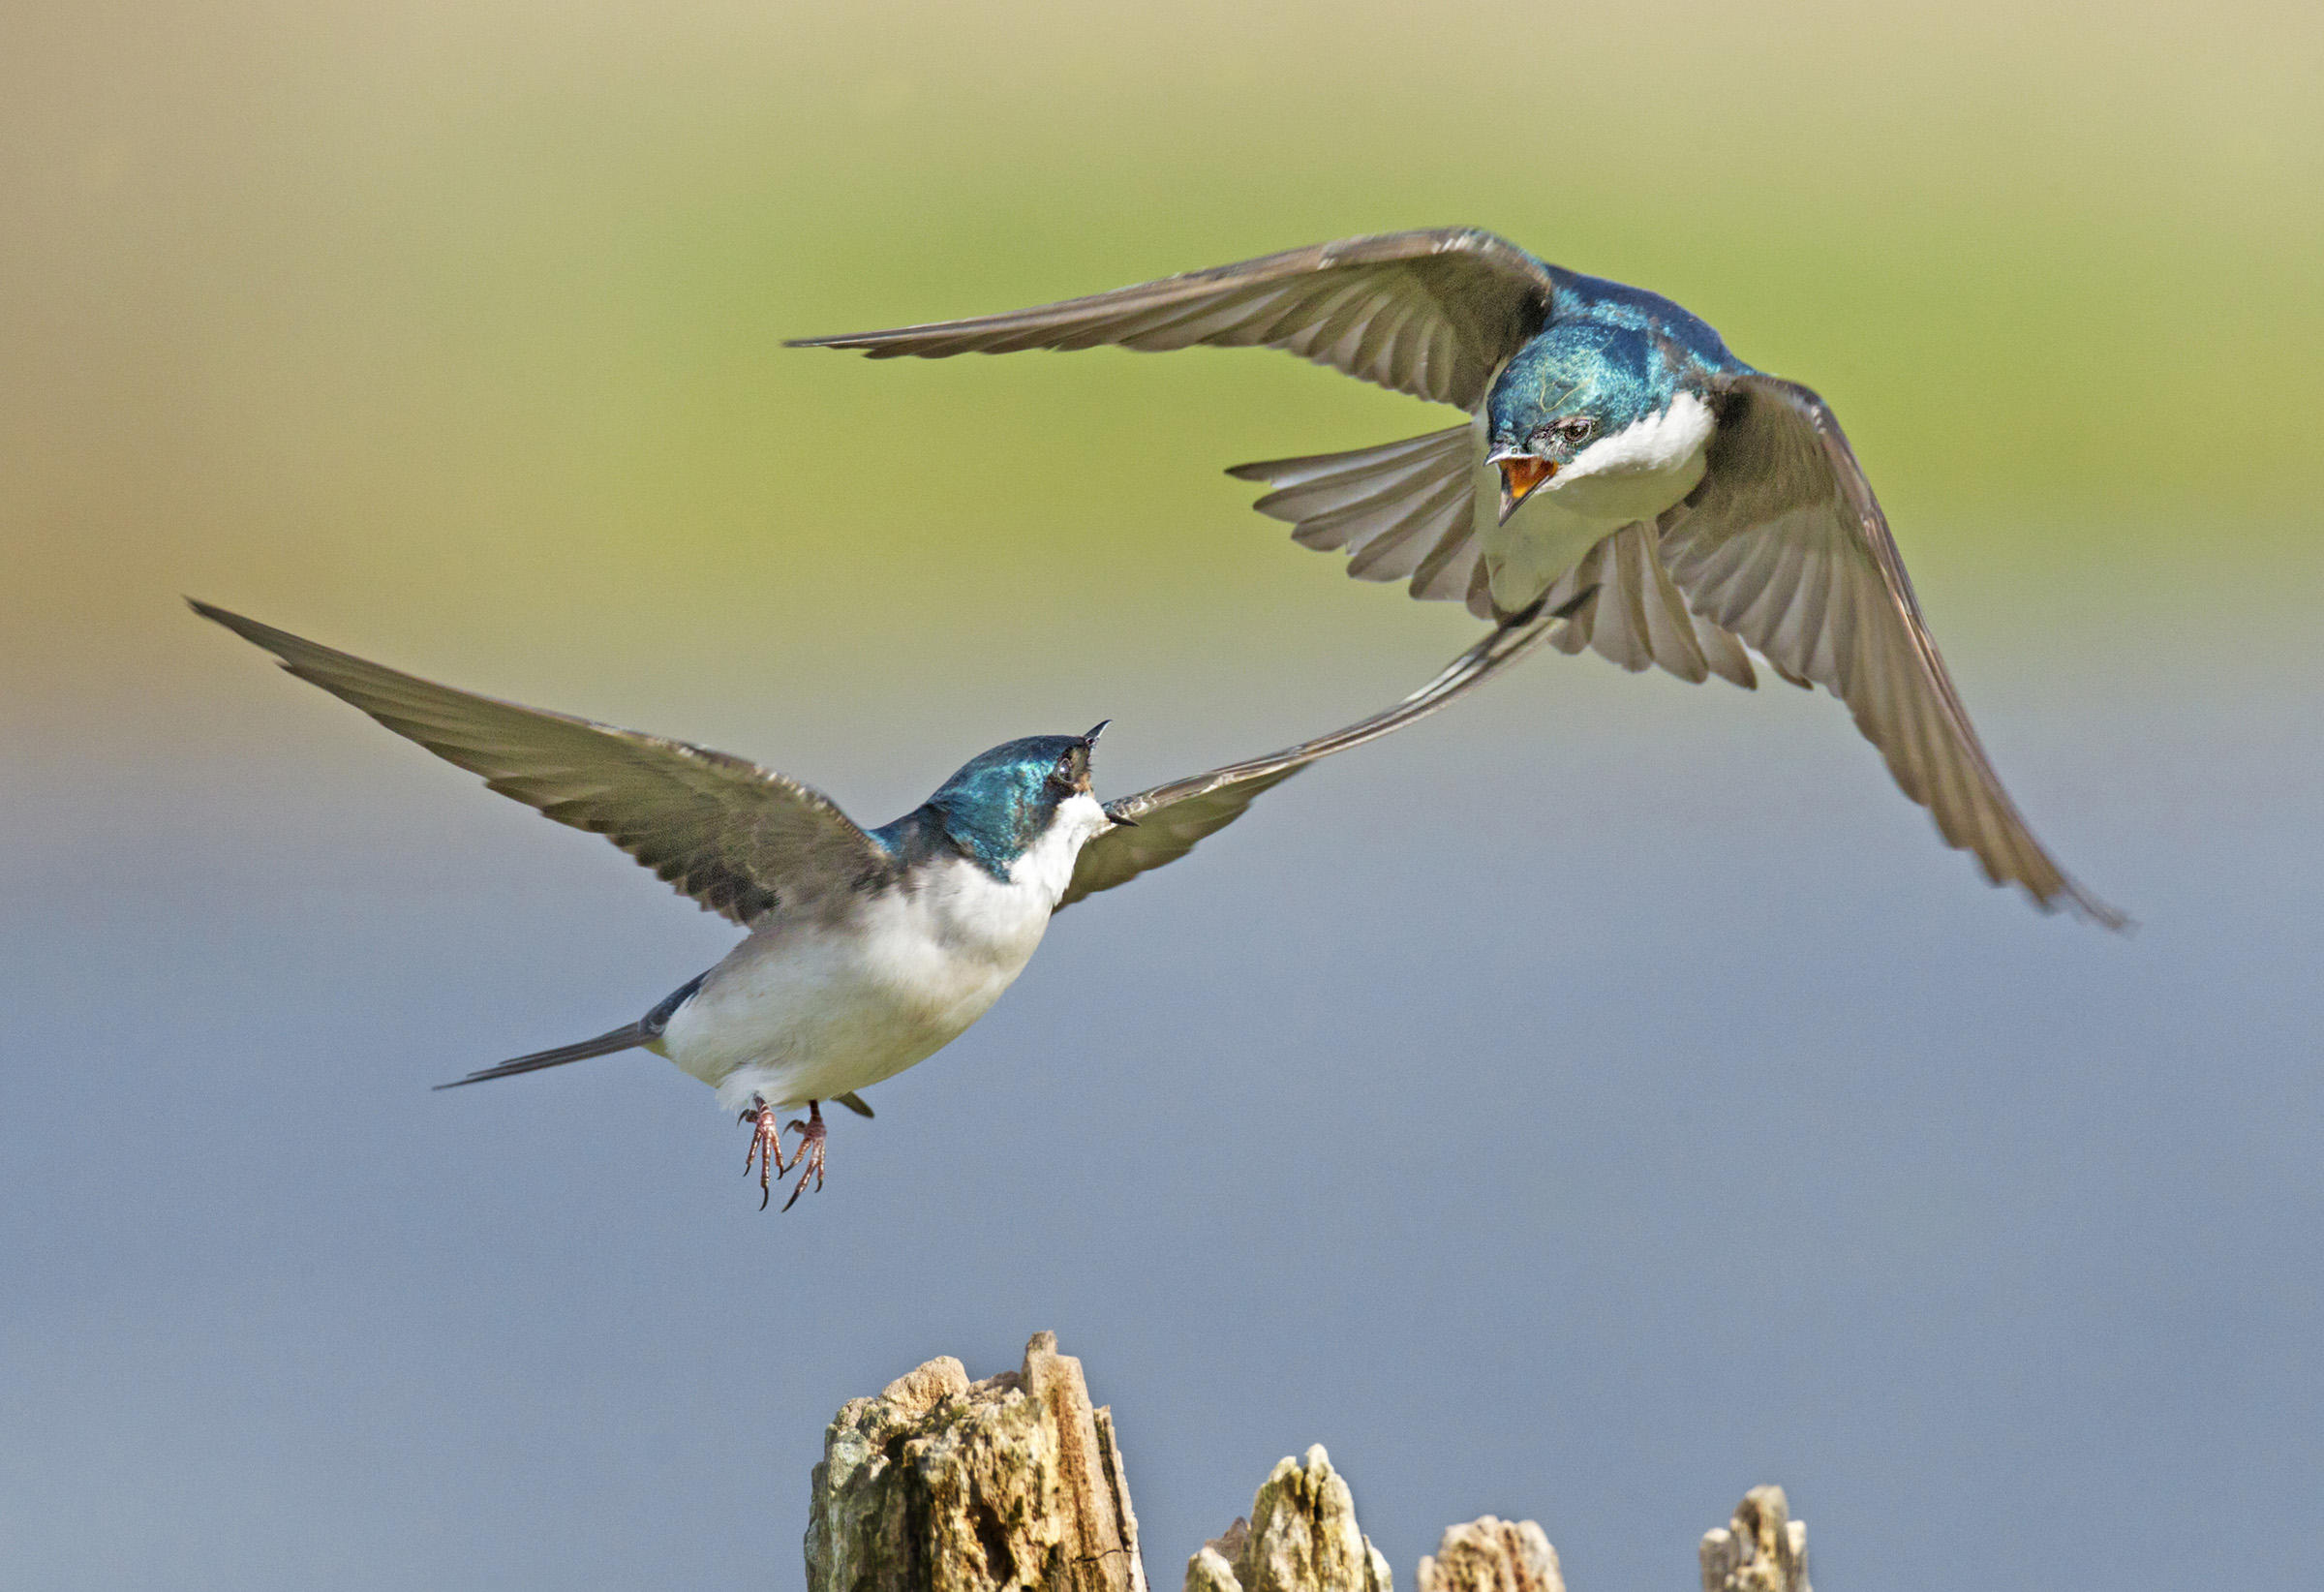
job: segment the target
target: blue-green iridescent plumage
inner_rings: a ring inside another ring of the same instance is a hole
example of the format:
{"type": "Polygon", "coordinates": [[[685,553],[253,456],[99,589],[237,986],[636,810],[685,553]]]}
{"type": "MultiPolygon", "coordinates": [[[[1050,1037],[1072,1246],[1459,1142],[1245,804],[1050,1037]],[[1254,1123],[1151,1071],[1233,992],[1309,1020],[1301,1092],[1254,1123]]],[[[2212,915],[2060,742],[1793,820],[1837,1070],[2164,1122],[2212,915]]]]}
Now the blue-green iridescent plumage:
{"type": "Polygon", "coordinates": [[[1011,866],[1046,832],[1060,803],[1076,792],[1074,779],[1086,780],[1089,740],[1082,736],[1045,735],[1012,740],[977,755],[956,772],[917,811],[868,833],[905,867],[949,843],[997,879],[1006,879],[1011,866]]]}
{"type": "Polygon", "coordinates": [[[1731,374],[1751,369],[1729,352],[1715,329],[1674,301],[1646,290],[1544,264],[1555,284],[1551,315],[1554,321],[1589,321],[1654,333],[1677,346],[1707,369],[1731,374]]]}
{"type": "Polygon", "coordinates": [[[1487,445],[1494,451],[1526,449],[1546,425],[1569,415],[1586,415],[1598,422],[1593,436],[1609,436],[1667,409],[1683,390],[1705,394],[1713,382],[1751,370],[1731,353],[1714,329],[1671,300],[1626,285],[1548,267],[1557,283],[1549,325],[1527,341],[1502,369],[1486,398],[1487,445]]]}

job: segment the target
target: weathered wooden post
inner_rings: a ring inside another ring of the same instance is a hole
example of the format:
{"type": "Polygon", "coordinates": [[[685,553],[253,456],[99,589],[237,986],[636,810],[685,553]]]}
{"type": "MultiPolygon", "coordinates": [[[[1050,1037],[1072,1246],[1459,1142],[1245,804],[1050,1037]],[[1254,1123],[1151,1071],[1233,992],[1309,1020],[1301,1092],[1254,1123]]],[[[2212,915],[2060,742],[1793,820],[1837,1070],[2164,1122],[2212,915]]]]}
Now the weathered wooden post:
{"type": "Polygon", "coordinates": [[[824,1460],[814,1468],[806,1552],[810,1592],[996,1592],[1019,1588],[1078,1592],[1147,1592],[1135,1525],[1109,1410],[1091,1408],[1079,1362],[1056,1354],[1054,1333],[1040,1332],[1028,1343],[1021,1369],[971,1384],[958,1359],[940,1357],[888,1386],[878,1397],[848,1401],[828,1428],[824,1460]]]}
{"type": "MultiPolygon", "coordinates": [[[[809,1592],[1147,1592],[1135,1521],[1110,1410],[1091,1406],[1079,1361],[1056,1354],[1055,1335],[1042,1332],[1029,1341],[1021,1369],[971,1383],[958,1359],[938,1358],[888,1386],[877,1397],[849,1400],[828,1428],[824,1460],[816,1466],[806,1549],[809,1592]]],[[[1283,1458],[1258,1489],[1249,1515],[1194,1553],[1185,1566],[1184,1592],[1393,1592],[1390,1566],[1358,1526],[1350,1486],[1318,1445],[1300,1459],[1283,1458]]],[[[1447,1529],[1435,1553],[1420,1560],[1417,1592],[1565,1592],[1556,1553],[1539,1524],[1486,1517],[1447,1529]]],[[[1705,1534],[1699,1554],[1704,1592],[1808,1592],[1804,1524],[1790,1518],[1782,1488],[1762,1485],[1748,1493],[1728,1526],[1705,1534]]]]}

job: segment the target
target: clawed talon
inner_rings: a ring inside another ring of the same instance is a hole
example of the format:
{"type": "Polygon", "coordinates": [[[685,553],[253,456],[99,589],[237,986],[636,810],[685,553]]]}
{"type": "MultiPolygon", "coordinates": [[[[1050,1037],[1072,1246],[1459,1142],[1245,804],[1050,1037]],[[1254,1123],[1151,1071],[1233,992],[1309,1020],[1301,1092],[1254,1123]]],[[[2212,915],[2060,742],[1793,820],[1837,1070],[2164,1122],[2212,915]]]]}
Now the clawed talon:
{"type": "Polygon", "coordinates": [[[787,1125],[790,1130],[800,1132],[802,1138],[792,1164],[799,1170],[798,1181],[782,1209],[787,1211],[807,1188],[810,1176],[813,1178],[815,1187],[819,1192],[823,1182],[825,1148],[827,1133],[819,1109],[819,1102],[810,1101],[810,1117],[804,1121],[794,1119],[787,1125]]]}
{"type": "Polygon", "coordinates": [[[771,1198],[771,1177],[779,1179],[787,1172],[783,1157],[776,1109],[761,1097],[753,1095],[753,1109],[743,1114],[741,1120],[753,1123],[746,1162],[746,1176],[756,1163],[762,1193],[761,1209],[765,1209],[771,1198]]]}
{"type": "Polygon", "coordinates": [[[746,1158],[746,1176],[755,1167],[762,1191],[761,1209],[768,1209],[773,1185],[796,1169],[800,1178],[782,1209],[787,1211],[809,1185],[810,1176],[817,1190],[823,1185],[826,1130],[817,1101],[810,1101],[807,1120],[792,1119],[786,1127],[802,1136],[786,1165],[776,1108],[761,1095],[752,1095],[752,1108],[742,1113],[739,1119],[752,1126],[746,1158]]]}

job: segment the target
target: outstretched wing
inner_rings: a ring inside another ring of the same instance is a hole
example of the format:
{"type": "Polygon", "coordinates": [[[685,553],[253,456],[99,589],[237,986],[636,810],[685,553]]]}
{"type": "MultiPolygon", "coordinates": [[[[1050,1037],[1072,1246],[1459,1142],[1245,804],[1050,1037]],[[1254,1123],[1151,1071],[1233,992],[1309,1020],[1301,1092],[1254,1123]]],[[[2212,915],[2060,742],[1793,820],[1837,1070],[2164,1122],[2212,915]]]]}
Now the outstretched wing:
{"type": "Polygon", "coordinates": [[[791,346],[856,349],[873,357],[933,356],[1036,349],[1072,350],[1110,344],[1144,351],[1175,350],[1199,345],[1279,348],[1394,390],[1473,410],[1483,401],[1493,373],[1546,321],[1554,288],[1548,268],[1532,255],[1488,232],[1468,229],[1438,229],[1350,238],[1018,312],[889,330],[796,340],[791,346]]]}
{"type": "Polygon", "coordinates": [[[885,850],[819,791],[728,754],[457,690],[364,660],[197,600],[194,609],[278,657],[286,670],[327,690],[448,761],[483,776],[489,788],[527,804],[561,823],[603,835],[683,894],[745,926],[779,907],[797,908],[850,889],[870,887],[892,875],[895,866],[885,850]]]}
{"type": "Polygon", "coordinates": [[[1197,842],[1239,817],[1259,795],[1320,759],[1399,730],[1439,710],[1532,651],[1591,593],[1521,628],[1495,631],[1456,659],[1429,683],[1390,709],[1275,753],[1229,765],[1109,803],[1105,811],[1117,822],[1085,844],[1058,909],[1095,892],[1108,889],[1185,855],[1197,842]]]}
{"type": "Polygon", "coordinates": [[[1847,703],[1861,732],[1879,748],[1904,792],[1930,810],[1946,842],[1976,855],[1989,880],[2019,885],[2046,910],[2063,903],[2111,928],[2126,921],[2066,874],[2040,845],[2004,789],[1976,736],[1925,623],[1883,514],[1835,417],[1817,393],[1795,383],[1755,374],[1737,379],[1710,447],[1709,473],[1683,511],[1667,519],[1658,552],[1694,612],[1742,638],[1787,674],[1822,685],[1847,703]]]}

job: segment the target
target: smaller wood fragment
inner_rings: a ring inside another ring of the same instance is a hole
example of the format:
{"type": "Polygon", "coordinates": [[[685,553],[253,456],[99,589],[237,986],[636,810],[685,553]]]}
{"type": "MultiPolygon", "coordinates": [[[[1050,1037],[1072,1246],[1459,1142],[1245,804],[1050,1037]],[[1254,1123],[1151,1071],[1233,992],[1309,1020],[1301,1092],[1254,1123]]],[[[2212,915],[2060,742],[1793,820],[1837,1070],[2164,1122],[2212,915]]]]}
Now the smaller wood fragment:
{"type": "Polygon", "coordinates": [[[1727,1527],[1706,1532],[1699,1548],[1703,1592],[1811,1592],[1808,1577],[1805,1523],[1789,1517],[1787,1495],[1779,1485],[1760,1485],[1748,1492],[1727,1527]]]}
{"type": "Polygon", "coordinates": [[[1257,1492],[1248,1521],[1238,1519],[1225,1535],[1205,1545],[1188,1562],[1185,1592],[1392,1592],[1392,1579],[1387,1561],[1358,1527],[1351,1491],[1321,1445],[1314,1445],[1300,1461],[1282,1458],[1257,1492]]]}
{"type": "Polygon", "coordinates": [[[1421,1558],[1417,1578],[1418,1592],[1566,1592],[1556,1554],[1541,1526],[1533,1521],[1509,1522],[1487,1515],[1471,1522],[1446,1528],[1435,1555],[1421,1558]]]}

